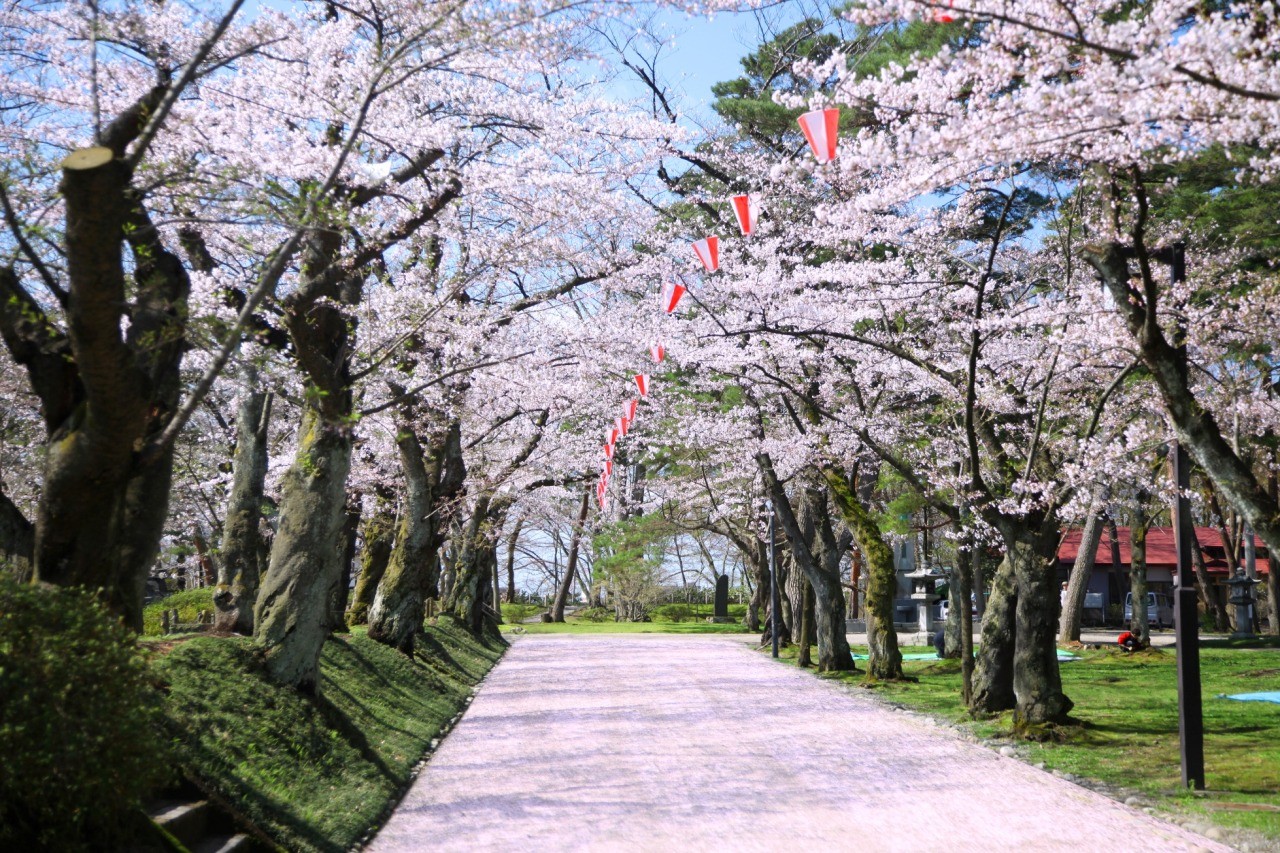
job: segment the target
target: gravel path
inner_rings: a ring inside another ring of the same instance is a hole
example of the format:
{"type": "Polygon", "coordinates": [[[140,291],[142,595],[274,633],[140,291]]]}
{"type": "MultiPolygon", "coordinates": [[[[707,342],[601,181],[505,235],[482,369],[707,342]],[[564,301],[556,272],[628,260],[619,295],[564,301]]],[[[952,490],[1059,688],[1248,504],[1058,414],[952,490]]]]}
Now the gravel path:
{"type": "Polygon", "coordinates": [[[650,635],[522,636],[488,678],[467,713],[435,754],[370,849],[379,852],[413,850],[651,850],[1064,851],[1085,853],[1231,849],[964,740],[920,718],[892,711],[837,685],[774,662],[731,639],[650,635]]]}

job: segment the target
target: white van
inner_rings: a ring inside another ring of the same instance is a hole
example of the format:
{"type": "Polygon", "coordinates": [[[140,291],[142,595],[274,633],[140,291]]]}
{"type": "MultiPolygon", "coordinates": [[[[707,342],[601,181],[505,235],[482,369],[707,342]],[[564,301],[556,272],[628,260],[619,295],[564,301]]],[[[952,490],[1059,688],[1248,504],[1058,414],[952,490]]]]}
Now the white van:
{"type": "MultiPolygon", "coordinates": [[[[1147,592],[1147,617],[1149,626],[1158,628],[1173,627],[1174,617],[1173,610],[1169,597],[1161,593],[1147,592]]],[[[1126,624],[1132,622],[1132,591],[1125,595],[1124,606],[1124,620],[1126,624]]]]}

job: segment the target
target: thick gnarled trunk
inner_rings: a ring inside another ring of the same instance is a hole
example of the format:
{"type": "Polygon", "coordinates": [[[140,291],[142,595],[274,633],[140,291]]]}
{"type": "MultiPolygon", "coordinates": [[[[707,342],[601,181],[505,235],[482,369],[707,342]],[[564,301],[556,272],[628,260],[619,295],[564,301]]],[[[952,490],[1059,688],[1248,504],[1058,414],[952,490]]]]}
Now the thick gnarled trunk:
{"type": "Polygon", "coordinates": [[[256,371],[246,370],[245,385],[237,413],[237,442],[233,458],[233,482],[223,526],[222,558],[218,568],[217,586],[213,598],[216,610],[214,625],[216,631],[252,635],[254,627],[254,607],[267,549],[260,528],[265,482],[269,462],[267,441],[271,407],[271,396],[257,388],[256,371]]]}
{"type": "Polygon", "coordinates": [[[0,303],[6,305],[0,328],[15,360],[27,367],[35,391],[40,397],[49,435],[42,488],[35,526],[34,568],[36,579],[57,584],[101,589],[105,600],[135,631],[142,629],[142,605],[147,573],[156,556],[168,506],[173,457],[172,446],[153,443],[177,409],[189,279],[179,260],[165,248],[141,200],[131,192],[127,167],[105,147],[74,152],[64,163],[62,190],[66,205],[66,242],[69,291],[65,339],[40,320],[43,314],[11,276],[0,276],[0,303]],[[133,251],[133,301],[127,299],[122,244],[127,241],[133,251]],[[126,307],[130,319],[127,332],[120,333],[126,307]]]}
{"type": "MultiPolygon", "coordinates": [[[[759,453],[756,458],[768,493],[772,499],[777,520],[788,538],[790,552],[797,566],[805,575],[813,588],[815,600],[815,624],[819,671],[848,671],[854,669],[854,663],[844,630],[844,599],[838,567],[839,557],[831,543],[823,543],[823,552],[816,556],[805,538],[782,483],[778,480],[768,453],[759,453]]],[[[825,510],[825,500],[821,507],[813,507],[819,521],[825,510]]],[[[816,490],[806,489],[804,499],[813,500],[816,490]]]]}
{"type": "Polygon", "coordinates": [[[1015,715],[1020,721],[1031,724],[1061,721],[1074,705],[1063,693],[1057,656],[1053,615],[1059,611],[1059,586],[1052,568],[1057,542],[1057,530],[1047,525],[1010,524],[1001,531],[1015,575],[1016,591],[1016,638],[1014,654],[1013,690],[1016,698],[1015,715]]]}
{"type": "Polygon", "coordinates": [[[894,625],[894,600],[897,582],[892,550],[884,540],[879,528],[842,472],[834,468],[826,468],[824,474],[835,504],[853,535],[854,541],[862,554],[867,574],[866,617],[869,654],[868,668],[871,676],[880,679],[900,679],[903,675],[901,654],[894,625]]]}
{"type": "Polygon", "coordinates": [[[341,573],[342,554],[337,545],[346,521],[345,494],[351,456],[351,434],[347,429],[328,423],[309,399],[304,405],[295,460],[283,480],[279,528],[273,540],[268,571],[264,577],[255,612],[255,639],[263,650],[268,670],[275,680],[308,693],[318,690],[318,663],[324,641],[330,632],[330,594],[341,573]]]}
{"type": "Polygon", "coordinates": [[[357,576],[351,605],[346,615],[348,626],[367,625],[369,611],[390,559],[396,531],[398,525],[389,489],[375,495],[373,512],[365,519],[361,534],[364,545],[360,557],[360,570],[357,576]]]}
{"type": "Polygon", "coordinates": [[[407,488],[405,508],[402,514],[395,545],[369,614],[369,637],[412,655],[416,636],[423,628],[425,593],[437,586],[438,554],[443,539],[446,505],[455,499],[465,480],[459,424],[454,421],[449,424],[428,454],[424,452],[420,439],[407,423],[400,424],[397,443],[407,488]]]}
{"type": "Polygon", "coordinates": [[[974,673],[970,710],[975,713],[991,714],[1014,708],[1016,704],[1014,689],[1014,653],[1016,641],[1016,611],[1017,597],[1015,571],[1012,561],[1007,553],[996,571],[982,624],[981,641],[974,673]]]}

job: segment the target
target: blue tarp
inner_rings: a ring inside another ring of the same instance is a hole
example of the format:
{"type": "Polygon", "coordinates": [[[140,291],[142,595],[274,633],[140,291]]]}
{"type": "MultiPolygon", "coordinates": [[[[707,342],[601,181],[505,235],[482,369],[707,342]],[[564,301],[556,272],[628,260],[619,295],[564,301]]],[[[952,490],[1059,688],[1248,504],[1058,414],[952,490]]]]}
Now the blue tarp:
{"type": "MultiPolygon", "coordinates": [[[[935,660],[939,658],[935,653],[911,653],[902,655],[902,660],[935,660]]],[[[1079,660],[1080,656],[1071,652],[1062,650],[1058,650],[1057,657],[1058,661],[1065,662],[1079,660]]],[[[855,660],[869,660],[868,655],[854,653],[852,656],[855,660]]]]}
{"type": "Polygon", "coordinates": [[[1272,691],[1268,692],[1260,692],[1236,694],[1223,696],[1225,698],[1240,701],[1253,701],[1270,702],[1280,704],[1280,691],[1272,691]]]}

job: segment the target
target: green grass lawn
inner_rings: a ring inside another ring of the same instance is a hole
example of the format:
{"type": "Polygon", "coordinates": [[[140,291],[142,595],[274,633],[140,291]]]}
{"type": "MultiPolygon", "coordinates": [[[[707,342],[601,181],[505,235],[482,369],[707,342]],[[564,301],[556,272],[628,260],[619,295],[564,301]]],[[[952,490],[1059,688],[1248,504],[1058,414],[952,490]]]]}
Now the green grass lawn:
{"type": "MultiPolygon", "coordinates": [[[[1142,792],[1161,808],[1197,813],[1220,825],[1255,829],[1280,842],[1280,704],[1219,699],[1218,695],[1280,690],[1280,650],[1274,647],[1248,648],[1235,641],[1209,641],[1201,652],[1207,795],[1195,797],[1181,791],[1175,663],[1173,650],[1129,654],[1107,648],[1083,651],[1081,660],[1060,665],[1065,693],[1074,701],[1073,724],[1056,729],[1054,742],[1024,744],[1027,761],[1060,771],[1142,792]]],[[[990,720],[971,721],[961,705],[959,661],[905,661],[903,670],[918,681],[876,684],[873,691],[882,698],[965,725],[982,738],[1013,738],[1010,712],[990,720]]],[[[829,676],[866,687],[865,673],[829,676]]],[[[929,651],[913,647],[904,651],[929,651]]]]}
{"type": "Polygon", "coordinates": [[[261,668],[248,638],[193,637],[170,648],[170,643],[155,644],[154,669],[165,685],[165,712],[177,762],[289,850],[348,851],[381,820],[408,783],[412,769],[449,722],[463,707],[472,689],[500,657],[505,644],[480,642],[459,628],[429,627],[422,647],[413,660],[368,638],[362,630],[330,639],[323,651],[321,699],[311,699],[272,683],[261,668]]]}

